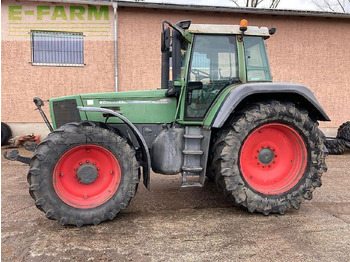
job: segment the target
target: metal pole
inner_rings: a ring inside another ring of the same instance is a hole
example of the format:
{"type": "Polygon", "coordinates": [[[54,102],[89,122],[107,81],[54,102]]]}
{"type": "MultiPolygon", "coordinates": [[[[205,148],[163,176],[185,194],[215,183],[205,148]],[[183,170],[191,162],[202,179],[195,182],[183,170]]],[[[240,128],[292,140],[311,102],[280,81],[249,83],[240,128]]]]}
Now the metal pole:
{"type": "Polygon", "coordinates": [[[118,24],[117,17],[117,12],[118,4],[117,2],[113,2],[114,18],[114,44],[115,66],[115,91],[118,92],[118,65],[117,44],[117,36],[118,38],[117,31],[117,22],[118,24]]]}

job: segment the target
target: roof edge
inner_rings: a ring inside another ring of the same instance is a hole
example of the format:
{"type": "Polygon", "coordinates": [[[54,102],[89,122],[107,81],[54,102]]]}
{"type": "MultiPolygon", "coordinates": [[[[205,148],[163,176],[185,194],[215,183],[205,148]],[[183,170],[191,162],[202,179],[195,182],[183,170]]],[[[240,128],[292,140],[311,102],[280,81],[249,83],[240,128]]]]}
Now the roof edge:
{"type": "Polygon", "coordinates": [[[63,3],[81,4],[98,5],[106,5],[111,6],[115,3],[117,3],[119,7],[149,8],[156,9],[184,10],[212,12],[244,13],[245,14],[271,15],[284,16],[295,16],[337,18],[350,19],[350,13],[338,13],[334,12],[314,11],[300,10],[278,9],[255,8],[241,7],[226,7],[220,6],[190,5],[183,5],[171,3],[163,3],[141,2],[118,1],[102,0],[24,0],[23,2],[29,1],[30,2],[40,2],[63,3]]]}

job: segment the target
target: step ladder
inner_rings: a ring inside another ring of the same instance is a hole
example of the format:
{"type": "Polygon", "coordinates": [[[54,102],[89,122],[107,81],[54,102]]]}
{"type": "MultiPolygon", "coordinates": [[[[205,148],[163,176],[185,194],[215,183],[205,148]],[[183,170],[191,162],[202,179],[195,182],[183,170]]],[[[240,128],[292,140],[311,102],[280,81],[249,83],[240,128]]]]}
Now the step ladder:
{"type": "Polygon", "coordinates": [[[184,160],[182,168],[182,183],[181,187],[201,187],[204,185],[206,170],[206,166],[210,136],[210,131],[201,129],[203,127],[195,126],[185,126],[184,141],[185,141],[183,153],[184,160]]]}

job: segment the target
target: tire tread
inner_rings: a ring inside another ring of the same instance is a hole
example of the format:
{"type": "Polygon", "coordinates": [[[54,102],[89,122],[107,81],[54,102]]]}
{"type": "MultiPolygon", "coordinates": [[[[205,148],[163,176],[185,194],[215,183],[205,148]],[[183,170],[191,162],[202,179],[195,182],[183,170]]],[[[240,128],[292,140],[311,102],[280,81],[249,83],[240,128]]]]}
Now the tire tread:
{"type": "Polygon", "coordinates": [[[139,164],[135,155],[135,151],[125,138],[120,136],[114,132],[112,128],[108,128],[92,122],[82,122],[80,123],[69,123],[52,132],[38,145],[30,162],[30,167],[27,178],[29,185],[29,190],[30,194],[35,201],[37,208],[45,213],[46,217],[59,221],[61,225],[75,225],[78,227],[88,224],[92,224],[97,225],[108,219],[113,220],[117,213],[122,209],[126,209],[134,195],[135,195],[139,178],[138,172],[139,164]],[[81,144],[95,144],[103,146],[118,152],[122,157],[118,158],[120,164],[124,167],[123,184],[113,197],[108,201],[100,206],[89,209],[82,209],[74,208],[66,204],[58,197],[53,188],[51,180],[53,167],[63,153],[62,148],[66,151],[75,146],[81,144]]]}
{"type": "Polygon", "coordinates": [[[217,185],[234,204],[246,208],[250,213],[259,212],[265,215],[272,213],[284,214],[289,208],[299,209],[300,205],[305,199],[310,200],[312,197],[312,193],[315,188],[321,186],[321,175],[326,170],[325,157],[323,150],[323,135],[319,129],[317,122],[310,118],[306,110],[297,107],[292,103],[272,100],[264,102],[252,104],[242,111],[233,116],[231,121],[220,131],[214,136],[210,169],[211,174],[215,174],[215,180],[217,185]],[[309,151],[310,157],[309,171],[295,187],[287,192],[271,197],[267,195],[259,194],[251,189],[242,178],[239,168],[238,159],[239,159],[238,152],[245,138],[248,134],[247,127],[251,127],[257,122],[261,124],[267,123],[267,118],[273,121],[292,122],[292,124],[302,130],[307,144],[312,146],[312,151],[309,151]]]}

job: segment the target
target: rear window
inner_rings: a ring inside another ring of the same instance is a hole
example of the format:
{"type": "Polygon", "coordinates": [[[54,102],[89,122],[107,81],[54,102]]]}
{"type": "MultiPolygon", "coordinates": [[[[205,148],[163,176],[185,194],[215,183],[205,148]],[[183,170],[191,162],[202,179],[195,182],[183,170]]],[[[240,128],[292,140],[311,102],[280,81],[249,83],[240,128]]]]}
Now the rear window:
{"type": "Polygon", "coordinates": [[[248,36],[244,36],[244,45],[246,62],[247,80],[250,81],[272,81],[269,64],[268,62],[266,50],[263,38],[262,37],[248,36]]]}

